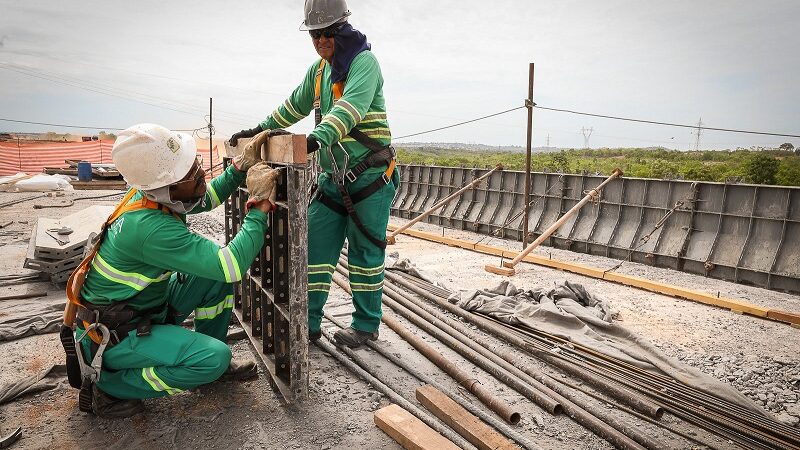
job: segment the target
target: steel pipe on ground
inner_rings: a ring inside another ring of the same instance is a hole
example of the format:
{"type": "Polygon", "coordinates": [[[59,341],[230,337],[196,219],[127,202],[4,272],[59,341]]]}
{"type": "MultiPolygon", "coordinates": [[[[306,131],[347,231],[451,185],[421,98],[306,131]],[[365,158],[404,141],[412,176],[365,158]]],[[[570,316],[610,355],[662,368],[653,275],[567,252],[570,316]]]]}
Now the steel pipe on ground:
{"type": "MultiPolygon", "coordinates": [[[[536,371],[532,371],[528,374],[548,388],[552,392],[545,392],[561,404],[567,414],[583,426],[597,434],[619,448],[627,449],[658,448],[664,448],[663,444],[657,442],[645,435],[633,425],[609,416],[606,411],[587,403],[583,403],[577,395],[555,380],[536,371]],[[577,402],[581,402],[580,407],[577,402]]],[[[494,328],[501,334],[510,334],[495,324],[481,317],[474,317],[468,312],[448,303],[444,300],[429,294],[426,295],[424,290],[418,289],[409,283],[409,289],[436,302],[445,308],[468,320],[482,328],[494,328]]],[[[518,345],[521,340],[524,349],[524,340],[518,339],[508,341],[518,345]]],[[[385,275],[393,281],[397,280],[398,276],[392,279],[389,271],[385,275]]],[[[487,341],[476,335],[483,342],[487,341]]]]}
{"type": "MultiPolygon", "coordinates": [[[[368,341],[367,345],[371,348],[394,364],[401,368],[423,383],[430,385],[447,395],[468,411],[476,416],[486,423],[498,430],[501,434],[525,448],[531,450],[539,450],[540,448],[526,437],[517,432],[501,420],[492,415],[487,413],[473,403],[467,400],[460,394],[452,392],[440,383],[416,369],[413,365],[389,352],[386,348],[373,341],[368,341]]],[[[339,328],[346,328],[343,322],[327,313],[325,313],[324,317],[339,328]]]]}
{"type": "MultiPolygon", "coordinates": [[[[450,428],[442,424],[422,410],[398,394],[395,389],[380,380],[367,370],[368,364],[358,355],[350,349],[345,347],[341,348],[345,353],[353,359],[353,362],[337,351],[337,349],[330,343],[320,340],[315,344],[339,361],[342,364],[357,375],[375,387],[380,392],[424,422],[426,424],[460,447],[467,449],[474,449],[475,447],[450,428]]],[[[333,342],[332,337],[329,333],[323,332],[329,341],[333,342]]]]}
{"type": "MultiPolygon", "coordinates": [[[[481,385],[475,378],[463,371],[454,363],[445,357],[435,349],[412,333],[390,315],[384,313],[381,320],[428,359],[453,378],[488,407],[509,423],[514,424],[519,422],[521,415],[504,401],[495,396],[481,385]]],[[[350,287],[337,277],[332,280],[350,294],[350,287]]],[[[390,300],[384,294],[384,301],[390,300]]],[[[340,265],[337,269],[341,269],[340,265]]]]}
{"type": "MultiPolygon", "coordinates": [[[[524,379],[530,379],[532,385],[541,391],[543,386],[530,374],[539,371],[521,359],[519,353],[513,353],[501,348],[486,338],[473,332],[458,322],[446,316],[439,310],[411,296],[404,296],[405,300],[412,303],[416,307],[415,312],[420,315],[420,310],[464,334],[469,343],[480,343],[479,348],[483,348],[497,358],[501,359],[500,364],[517,375],[524,379]]],[[[570,375],[582,380],[602,392],[644,414],[657,419],[663,415],[663,409],[658,405],[635,392],[615,385],[602,378],[598,378],[586,371],[548,354],[543,355],[537,354],[543,360],[563,370],[570,375]]],[[[388,271],[386,276],[393,280],[396,275],[388,271]]],[[[388,283],[389,289],[393,289],[393,283],[388,283]]]]}

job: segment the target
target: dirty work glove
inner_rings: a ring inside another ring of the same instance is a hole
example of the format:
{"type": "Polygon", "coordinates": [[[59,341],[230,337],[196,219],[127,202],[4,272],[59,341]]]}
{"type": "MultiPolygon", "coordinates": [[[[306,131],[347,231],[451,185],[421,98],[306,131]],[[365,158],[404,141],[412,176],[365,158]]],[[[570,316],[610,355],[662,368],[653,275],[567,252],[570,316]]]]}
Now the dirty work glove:
{"type": "Polygon", "coordinates": [[[247,172],[252,166],[261,161],[261,149],[270,137],[281,135],[292,134],[282,129],[274,129],[260,132],[245,146],[242,152],[234,158],[233,162],[236,168],[242,172],[247,172]]]}
{"type": "Polygon", "coordinates": [[[270,211],[276,208],[277,181],[280,174],[280,169],[274,169],[264,162],[259,162],[250,168],[247,173],[246,184],[249,194],[249,198],[246,204],[247,211],[252,206],[262,201],[268,201],[270,211]]]}
{"type": "Polygon", "coordinates": [[[319,142],[311,135],[307,135],[307,154],[310,154],[319,150],[320,146],[319,142]]]}
{"type": "Polygon", "coordinates": [[[260,124],[253,128],[249,129],[243,130],[232,135],[229,141],[230,145],[235,147],[238,143],[238,139],[252,137],[259,133],[263,131],[263,130],[260,124]]]}

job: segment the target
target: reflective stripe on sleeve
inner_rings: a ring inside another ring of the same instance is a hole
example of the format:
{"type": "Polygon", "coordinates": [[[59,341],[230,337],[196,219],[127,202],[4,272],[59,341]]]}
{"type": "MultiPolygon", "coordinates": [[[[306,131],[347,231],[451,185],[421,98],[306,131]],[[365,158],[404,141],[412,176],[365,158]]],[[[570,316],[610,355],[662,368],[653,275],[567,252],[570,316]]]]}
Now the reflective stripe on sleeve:
{"type": "Polygon", "coordinates": [[[291,126],[291,122],[290,122],[283,117],[277,109],[276,109],[271,115],[274,120],[278,123],[278,125],[284,128],[291,126]]]}
{"type": "Polygon", "coordinates": [[[208,189],[208,191],[210,199],[211,199],[212,209],[215,208],[221,204],[219,197],[211,183],[207,183],[208,189]]]}
{"type": "Polygon", "coordinates": [[[291,103],[289,99],[287,99],[284,103],[284,105],[283,105],[288,112],[298,120],[300,120],[304,118],[304,116],[297,111],[291,103]]]}
{"type": "Polygon", "coordinates": [[[228,283],[241,281],[242,277],[238,262],[231,250],[227,246],[219,249],[218,255],[225,278],[228,283]]]}

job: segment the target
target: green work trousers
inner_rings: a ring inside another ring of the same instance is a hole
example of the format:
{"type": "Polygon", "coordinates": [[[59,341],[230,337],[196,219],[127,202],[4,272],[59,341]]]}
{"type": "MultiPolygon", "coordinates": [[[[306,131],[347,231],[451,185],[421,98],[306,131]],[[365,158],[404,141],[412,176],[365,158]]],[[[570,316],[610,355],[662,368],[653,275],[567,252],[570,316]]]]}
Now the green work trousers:
{"type": "MultiPolygon", "coordinates": [[[[350,217],[331,210],[318,199],[314,199],[309,207],[308,218],[308,262],[309,332],[320,331],[323,312],[334,271],[346,238],[348,242],[349,281],[355,310],[352,316],[351,327],[364,332],[374,332],[378,330],[382,313],[381,302],[383,287],[385,250],[376,246],[361,232],[350,217]]],[[[391,182],[355,205],[357,215],[371,235],[378,239],[385,239],[391,205],[399,184],[399,173],[395,169],[391,182]]],[[[343,204],[339,190],[329,174],[323,172],[318,179],[318,189],[338,203],[343,204]]],[[[353,194],[380,177],[382,173],[361,174],[355,182],[346,184],[348,192],[353,194]]]]}
{"type": "MultiPolygon", "coordinates": [[[[182,282],[178,281],[177,274],[173,274],[169,281],[168,303],[178,313],[176,323],[180,324],[191,312],[195,312],[195,332],[174,324],[153,324],[150,335],[138,337],[134,328],[120,343],[104,351],[102,370],[97,386],[106,393],[121,399],[142,399],[176,394],[216,380],[228,368],[231,358],[231,352],[225,341],[233,307],[232,284],[188,275],[182,276],[182,282]]],[[[90,354],[88,338],[83,343],[84,354],[90,354]]]]}

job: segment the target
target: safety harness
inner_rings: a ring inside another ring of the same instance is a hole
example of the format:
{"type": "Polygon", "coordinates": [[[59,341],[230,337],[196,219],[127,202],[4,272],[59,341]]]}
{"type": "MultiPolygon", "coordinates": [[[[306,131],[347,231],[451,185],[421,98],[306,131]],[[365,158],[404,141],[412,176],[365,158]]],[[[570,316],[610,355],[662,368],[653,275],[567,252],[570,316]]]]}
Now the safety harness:
{"type": "Polygon", "coordinates": [[[144,209],[160,210],[181,220],[180,216],[165,206],[144,197],[137,201],[131,202],[132,197],[137,193],[136,189],[131,189],[101,227],[100,233],[90,239],[84,258],[68,279],[66,290],[68,300],[64,312],[64,320],[60,330],[60,338],[65,351],[68,379],[71,386],[79,390],[79,409],[86,412],[91,412],[91,386],[99,379],[102,367],[102,359],[105,349],[117,344],[126,337],[131,330],[137,329],[137,336],[149,335],[151,326],[150,317],[164,312],[168,305],[144,311],[135,310],[125,301],[116,302],[107,306],[93,305],[83,300],[80,294],[91,264],[110,227],[119,217],[128,212],[144,209]],[[87,337],[92,341],[91,345],[94,355],[90,363],[84,356],[81,342],[87,337]],[[84,330],[76,341],[74,334],[78,326],[84,330]]]}
{"type": "MultiPolygon", "coordinates": [[[[354,127],[350,131],[348,135],[371,151],[366,158],[351,169],[348,169],[346,150],[342,149],[345,154],[345,166],[342,170],[338,170],[332,150],[328,149],[334,166],[334,179],[344,204],[340,204],[321,190],[316,188],[315,198],[320,200],[326,207],[343,216],[349,216],[353,221],[358,229],[375,245],[382,249],[386,249],[386,241],[378,239],[370,234],[358,216],[354,205],[370,196],[391,182],[391,178],[396,166],[396,151],[391,145],[384,145],[354,127]],[[380,177],[360,190],[352,194],[348,193],[345,182],[354,183],[368,168],[388,167],[380,177]]],[[[315,111],[315,121],[318,126],[322,120],[321,105],[321,82],[326,60],[322,59],[316,73],[315,86],[315,95],[313,104],[315,111]]],[[[340,81],[332,85],[334,102],[342,97],[344,89],[344,81],[340,81]]]]}

